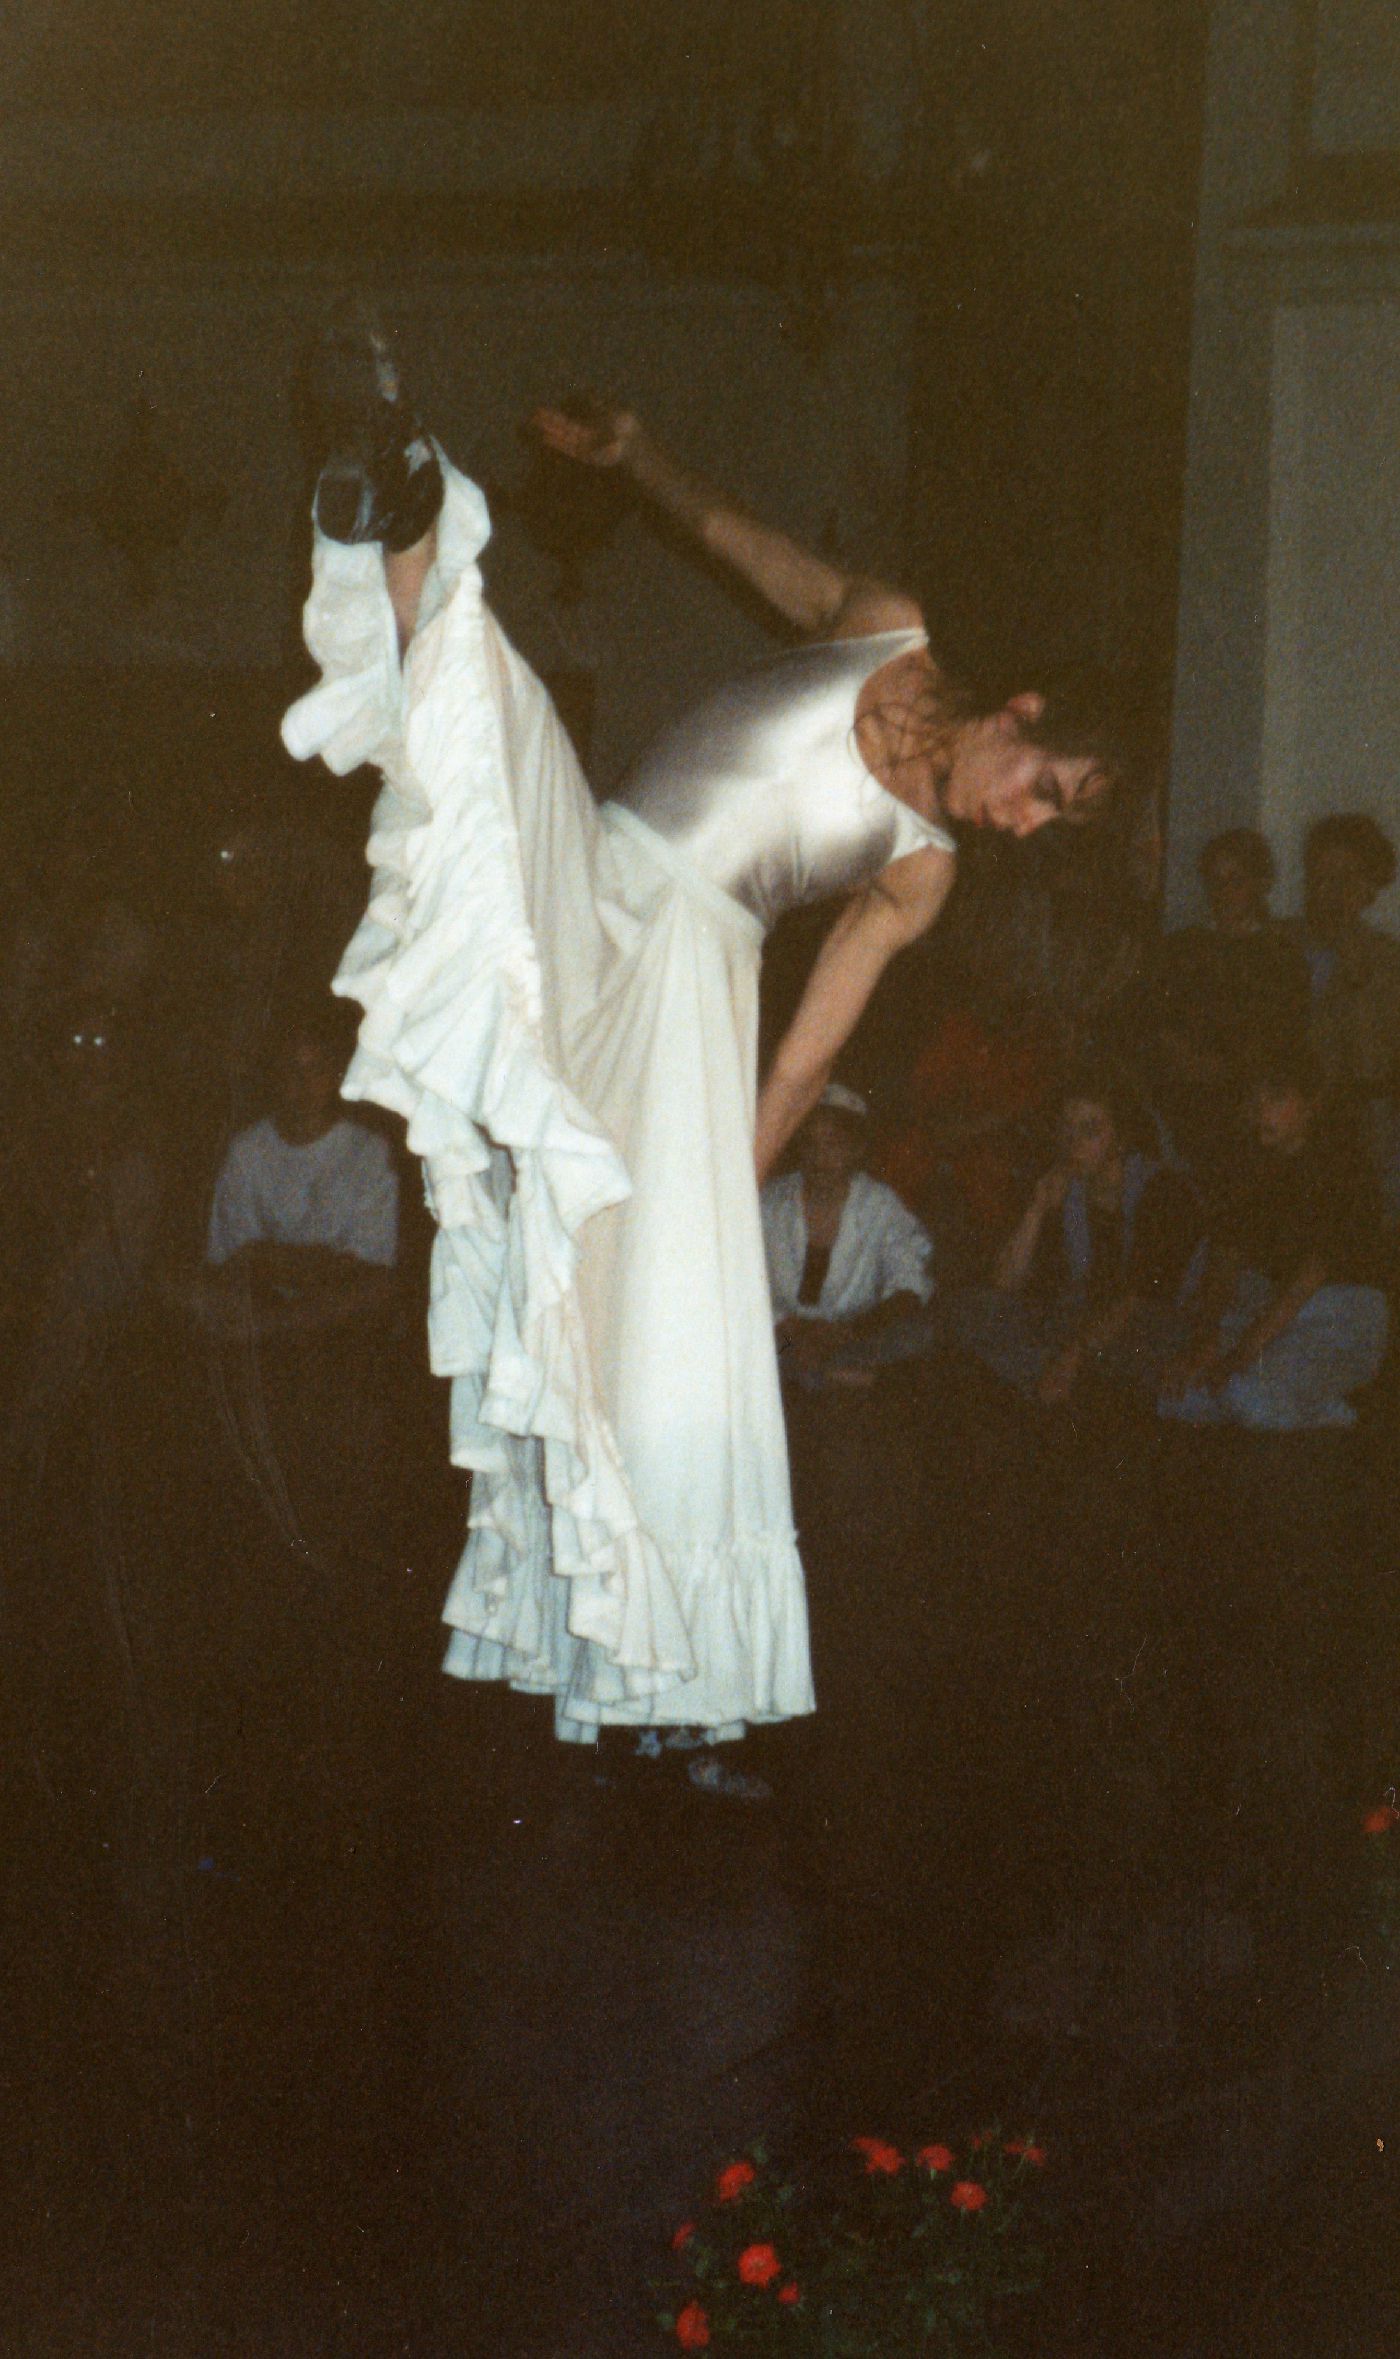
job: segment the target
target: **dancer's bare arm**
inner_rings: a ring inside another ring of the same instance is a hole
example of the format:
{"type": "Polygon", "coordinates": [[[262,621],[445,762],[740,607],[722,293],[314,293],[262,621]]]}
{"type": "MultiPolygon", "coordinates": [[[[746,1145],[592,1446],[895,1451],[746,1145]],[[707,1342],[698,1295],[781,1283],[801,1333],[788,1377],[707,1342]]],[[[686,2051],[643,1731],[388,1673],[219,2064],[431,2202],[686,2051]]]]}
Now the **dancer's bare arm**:
{"type": "Polygon", "coordinates": [[[800,631],[823,638],[870,635],[882,631],[923,627],[917,603],[898,591],[840,568],[777,529],[763,524],[738,503],[680,465],[629,410],[607,405],[581,405],[571,410],[547,408],[536,411],[531,422],[539,439],[550,449],[586,465],[619,468],[663,512],[690,534],[702,550],[730,567],[800,631]]]}
{"type": "Polygon", "coordinates": [[[776,1053],[759,1097],[754,1154],[760,1186],[768,1177],[786,1145],[821,1096],[840,1050],[849,1038],[892,957],[934,923],[950,890],[955,870],[954,855],[932,847],[895,862],[849,902],[822,945],[793,1020],[776,1053]]]}

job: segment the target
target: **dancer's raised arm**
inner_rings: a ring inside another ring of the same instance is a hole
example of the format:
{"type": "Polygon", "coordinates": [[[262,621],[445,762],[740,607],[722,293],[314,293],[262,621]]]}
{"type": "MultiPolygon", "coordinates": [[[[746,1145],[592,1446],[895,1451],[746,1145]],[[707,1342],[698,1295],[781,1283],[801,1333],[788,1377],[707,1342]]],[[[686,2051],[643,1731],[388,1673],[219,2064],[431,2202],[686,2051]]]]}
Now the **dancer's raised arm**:
{"type": "Polygon", "coordinates": [[[800,631],[821,638],[852,637],[923,626],[918,604],[900,592],[836,566],[776,528],[763,524],[741,505],[676,462],[632,411],[609,405],[579,404],[568,409],[542,408],[530,420],[538,439],[554,452],[589,466],[620,469],[656,507],[689,533],[703,551],[730,567],[800,631]]]}
{"type": "Polygon", "coordinates": [[[781,1153],[819,1099],[830,1078],[835,1059],[851,1035],[885,969],[898,952],[925,932],[938,916],[952,884],[957,861],[952,853],[931,847],[895,861],[847,904],[819,951],[794,1018],[778,1048],[758,1098],[754,1159],[760,1186],[768,1179],[781,1153]]]}

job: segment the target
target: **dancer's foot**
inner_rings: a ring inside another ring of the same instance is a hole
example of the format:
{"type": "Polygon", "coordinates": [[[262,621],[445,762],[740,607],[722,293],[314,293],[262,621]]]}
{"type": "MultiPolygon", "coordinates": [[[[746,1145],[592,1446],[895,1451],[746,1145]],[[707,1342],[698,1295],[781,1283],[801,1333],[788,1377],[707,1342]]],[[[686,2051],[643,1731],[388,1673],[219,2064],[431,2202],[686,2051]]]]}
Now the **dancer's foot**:
{"type": "Polygon", "coordinates": [[[772,1799],[772,1788],[765,1780],[750,1773],[728,1767],[715,1753],[705,1753],[689,1761],[687,1774],[690,1782],[700,1792],[746,1803],[763,1803],[772,1799]]]}
{"type": "Polygon", "coordinates": [[[328,330],[318,356],[313,398],[318,442],[326,455],[315,493],[314,512],[321,531],[329,538],[351,545],[376,541],[388,552],[408,551],[427,536],[441,508],[444,487],[436,452],[409,403],[388,339],[374,321],[364,318],[328,330]]]}

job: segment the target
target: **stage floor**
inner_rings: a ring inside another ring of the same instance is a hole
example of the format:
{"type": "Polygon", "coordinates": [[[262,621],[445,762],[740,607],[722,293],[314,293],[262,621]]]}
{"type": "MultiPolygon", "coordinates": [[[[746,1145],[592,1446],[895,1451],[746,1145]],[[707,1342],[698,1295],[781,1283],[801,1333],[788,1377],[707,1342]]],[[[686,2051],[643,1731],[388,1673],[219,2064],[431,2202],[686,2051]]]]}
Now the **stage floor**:
{"type": "Polygon", "coordinates": [[[622,1739],[593,1757],[554,1745],[544,1705],[441,1677],[438,1620],[463,1508],[438,1459],[440,1406],[410,1384],[389,1410],[374,1482],[356,1494],[294,1387],[181,1363],[154,1329],[113,1366],[9,1527],[5,1585],[5,2184],[4,2347],[19,2359],[475,2359],[627,2359],[662,2349],[647,2280],[715,2165],[759,2136],[800,2156],[863,2133],[957,2139],[994,2117],[1045,2142],[1063,2206],[1054,2276],[1026,2348],[1063,2353],[1391,2352],[1399,2319],[1400,2029],[1364,1914],[1357,1820],[1399,1732],[1391,1428],[1288,1447],[1096,1422],[1036,1425],[941,1362],[862,1400],[800,1404],[792,1433],[822,1710],[745,1748],[775,1798],[750,1807],[694,1793],[679,1758],[642,1764],[622,1739]]]}

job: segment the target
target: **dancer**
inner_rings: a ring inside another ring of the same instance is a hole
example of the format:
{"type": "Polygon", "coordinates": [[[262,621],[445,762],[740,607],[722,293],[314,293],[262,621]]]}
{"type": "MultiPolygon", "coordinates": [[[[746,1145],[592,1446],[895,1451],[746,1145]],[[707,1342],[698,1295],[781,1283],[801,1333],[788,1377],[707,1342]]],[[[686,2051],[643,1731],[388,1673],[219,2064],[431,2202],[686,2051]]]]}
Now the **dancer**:
{"type": "Polygon", "coordinates": [[[541,442],[581,464],[614,468],[808,638],[705,703],[665,734],[600,810],[546,695],[485,607],[476,560],[490,529],[483,498],[417,426],[383,340],[339,351],[305,632],[324,676],[283,724],[289,750],[342,772],[372,760],[385,780],[371,830],[372,894],[335,984],[366,1011],[345,1091],[403,1114],[438,1224],[429,1330],[434,1368],[452,1378],[452,1454],[473,1476],[468,1544],[446,1605],[449,1672],[553,1695],[559,1736],[589,1741],[604,1723],[707,1729],[715,1740],[813,1709],[804,1594],[792,1516],[757,1188],[812,1105],[885,967],[936,918],[954,876],[953,823],[1028,832],[1090,811],[1110,785],[1116,762],[1102,728],[1076,705],[1031,692],[979,714],[936,666],[914,603],[811,554],[685,473],[625,409],[542,410],[533,422],[541,442]],[[838,892],[848,895],[755,1107],[757,977],[764,932],[789,907],[838,892]]]}

